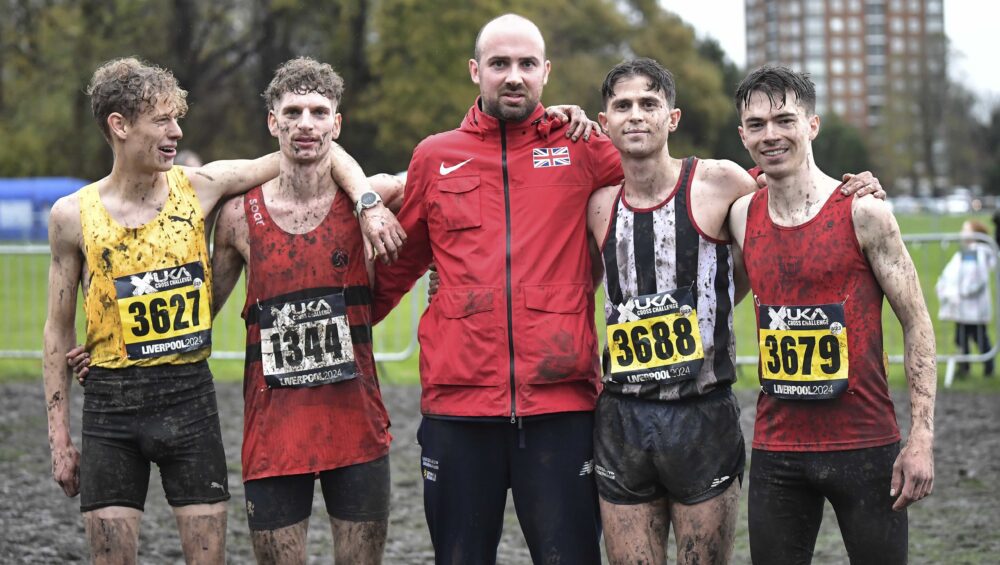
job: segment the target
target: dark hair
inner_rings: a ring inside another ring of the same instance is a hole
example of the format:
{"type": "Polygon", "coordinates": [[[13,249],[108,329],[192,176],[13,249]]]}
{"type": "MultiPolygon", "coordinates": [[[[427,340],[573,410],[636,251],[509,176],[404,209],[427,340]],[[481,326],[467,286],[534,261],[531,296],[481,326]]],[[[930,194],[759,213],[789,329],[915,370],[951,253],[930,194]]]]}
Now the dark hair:
{"type": "Polygon", "coordinates": [[[670,108],[674,108],[676,97],[676,89],[672,73],[653,59],[644,57],[624,61],[613,67],[606,77],[601,88],[603,104],[606,108],[608,102],[614,95],[614,87],[620,81],[637,76],[642,76],[648,79],[648,91],[658,91],[663,93],[670,108]]]}
{"type": "Polygon", "coordinates": [[[759,92],[765,94],[774,107],[784,107],[788,101],[786,93],[791,92],[795,95],[797,102],[803,106],[809,115],[815,113],[816,101],[815,87],[808,74],[804,72],[797,72],[783,66],[772,66],[768,65],[759,68],[748,75],[738,86],[734,97],[738,116],[742,116],[743,110],[749,106],[750,99],[754,93],[759,92]]]}
{"type": "Polygon", "coordinates": [[[321,63],[309,57],[300,57],[289,60],[278,67],[272,80],[262,95],[266,102],[268,109],[273,109],[284,94],[290,92],[297,94],[306,94],[315,92],[329,98],[335,106],[339,105],[344,89],[344,81],[329,64],[321,63]]]}
{"type": "Polygon", "coordinates": [[[188,108],[186,100],[187,92],[179,87],[177,80],[170,71],[132,57],[109,60],[101,65],[94,73],[85,93],[90,96],[92,112],[104,136],[110,144],[111,138],[107,118],[112,113],[120,113],[128,123],[134,123],[139,115],[155,107],[160,101],[167,101],[173,105],[178,118],[183,117],[188,108]]]}

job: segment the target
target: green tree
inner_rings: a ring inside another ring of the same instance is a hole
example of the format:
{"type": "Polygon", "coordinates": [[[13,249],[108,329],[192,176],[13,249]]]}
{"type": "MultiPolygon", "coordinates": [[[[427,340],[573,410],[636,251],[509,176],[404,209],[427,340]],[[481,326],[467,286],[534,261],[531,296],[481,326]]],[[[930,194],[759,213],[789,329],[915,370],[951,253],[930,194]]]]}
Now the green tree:
{"type": "Polygon", "coordinates": [[[698,50],[701,55],[719,68],[722,74],[723,92],[727,96],[728,104],[727,117],[719,122],[719,130],[715,137],[715,141],[710,154],[713,158],[731,160],[748,169],[754,165],[740,138],[738,130],[739,120],[734,101],[735,91],[745,75],[733,62],[728,59],[718,42],[710,37],[699,42],[698,50]]]}
{"type": "Polygon", "coordinates": [[[414,147],[422,138],[437,131],[458,127],[466,109],[474,98],[476,90],[469,77],[467,62],[472,55],[475,34],[483,22],[498,13],[497,3],[481,0],[468,1],[464,9],[454,9],[454,4],[445,0],[382,0],[376,9],[374,26],[376,39],[371,51],[373,83],[365,90],[364,105],[352,110],[362,122],[376,125],[377,129],[373,141],[375,152],[367,161],[378,170],[399,170],[405,168],[414,147]]]}
{"type": "MultiPolygon", "coordinates": [[[[984,123],[976,113],[978,101],[974,93],[959,83],[950,83],[947,97],[943,110],[943,140],[947,148],[947,165],[952,183],[961,186],[983,185],[984,190],[989,192],[990,188],[984,181],[984,175],[990,164],[995,162],[996,154],[990,154],[988,147],[989,125],[984,123]]],[[[1000,185],[993,190],[1000,193],[1000,185]]]]}
{"type": "Polygon", "coordinates": [[[10,141],[0,153],[0,176],[71,175],[95,180],[108,172],[112,153],[93,122],[85,89],[94,68],[110,58],[134,55],[171,69],[189,92],[190,111],[184,122],[184,147],[198,151],[205,160],[254,156],[276,148],[265,126],[264,108],[260,95],[280,62],[304,54],[331,63],[345,78],[343,145],[370,171],[397,171],[406,167],[413,148],[425,135],[456,127],[478,92],[469,77],[468,64],[478,29],[490,18],[512,11],[531,17],[543,30],[554,69],[544,97],[545,103],[577,103],[593,117],[601,110],[599,88],[607,69],[626,57],[652,56],[673,70],[679,85],[678,105],[685,112],[681,129],[673,141],[675,153],[714,155],[722,139],[734,140],[732,111],[720,52],[709,52],[696,43],[692,29],[653,0],[552,0],[544,4],[525,0],[473,0],[461,6],[442,0],[223,0],[200,2],[193,0],[0,0],[5,17],[0,20],[0,135],[10,141]]]}
{"type": "Polygon", "coordinates": [[[628,43],[629,51],[638,56],[647,56],[655,59],[673,72],[677,86],[677,107],[683,111],[679,129],[672,135],[671,150],[676,155],[701,154],[714,157],[711,153],[723,129],[732,121],[732,105],[724,91],[723,76],[719,67],[699,52],[693,29],[674,14],[663,10],[656,2],[646,0],[631,2],[641,18],[631,33],[628,43]]]}
{"type": "Polygon", "coordinates": [[[552,62],[553,70],[546,88],[543,102],[549,104],[576,104],[584,108],[593,120],[603,110],[600,90],[604,78],[609,69],[624,58],[622,46],[630,34],[632,27],[616,3],[603,0],[583,0],[573,1],[561,0],[557,2],[522,2],[514,10],[538,23],[546,39],[547,56],[552,62]]]}
{"type": "Polygon", "coordinates": [[[822,170],[831,176],[838,178],[845,173],[856,173],[862,171],[871,170],[872,166],[867,146],[860,132],[837,115],[831,113],[821,119],[820,133],[812,144],[816,162],[822,170]]]}

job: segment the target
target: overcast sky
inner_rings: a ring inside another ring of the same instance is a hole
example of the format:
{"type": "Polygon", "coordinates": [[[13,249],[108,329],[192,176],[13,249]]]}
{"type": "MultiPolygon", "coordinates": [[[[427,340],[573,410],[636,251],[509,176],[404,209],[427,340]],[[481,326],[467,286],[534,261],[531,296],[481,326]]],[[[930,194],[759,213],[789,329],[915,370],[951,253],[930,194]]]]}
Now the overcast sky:
{"type": "MultiPolygon", "coordinates": [[[[951,43],[950,75],[983,96],[992,100],[1000,99],[1000,70],[996,58],[1000,50],[1000,31],[996,24],[1000,15],[1000,2],[976,0],[944,0],[945,20],[945,29],[951,43]]],[[[661,5],[676,13],[695,28],[700,36],[710,36],[716,38],[732,60],[742,67],[746,61],[744,0],[660,0],[661,5]]]]}

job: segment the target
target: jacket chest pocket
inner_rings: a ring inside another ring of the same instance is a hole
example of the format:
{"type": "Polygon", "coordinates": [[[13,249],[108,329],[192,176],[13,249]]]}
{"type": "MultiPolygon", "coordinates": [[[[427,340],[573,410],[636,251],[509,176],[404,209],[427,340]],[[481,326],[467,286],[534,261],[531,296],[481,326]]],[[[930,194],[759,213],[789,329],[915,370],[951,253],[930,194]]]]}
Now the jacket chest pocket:
{"type": "Polygon", "coordinates": [[[480,176],[466,176],[465,177],[447,178],[438,180],[435,185],[434,195],[428,213],[428,220],[439,225],[444,231],[454,231],[480,227],[482,223],[481,212],[480,176]]]}

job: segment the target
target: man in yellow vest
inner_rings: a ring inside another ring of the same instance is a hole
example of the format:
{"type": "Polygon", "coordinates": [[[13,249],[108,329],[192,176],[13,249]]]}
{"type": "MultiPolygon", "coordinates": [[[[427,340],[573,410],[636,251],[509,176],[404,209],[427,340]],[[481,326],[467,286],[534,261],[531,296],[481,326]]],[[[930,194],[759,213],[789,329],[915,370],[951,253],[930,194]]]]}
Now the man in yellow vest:
{"type": "MultiPolygon", "coordinates": [[[[68,497],[79,493],[93,562],[134,563],[137,559],[138,531],[148,486],[150,462],[158,463],[166,496],[175,513],[187,563],[223,563],[226,525],[227,473],[212,378],[205,360],[210,355],[212,310],[211,276],[204,222],[222,198],[243,192],[278,175],[278,153],[251,160],[218,161],[198,168],[173,165],[182,132],[177,122],[187,110],[186,95],[170,72],[129,57],[110,61],[96,70],[88,89],[95,117],[116,158],[110,175],[56,202],[51,211],[49,230],[51,253],[48,312],[44,333],[44,376],[53,476],[68,497]],[[87,326],[86,348],[91,357],[84,398],[82,457],[71,440],[69,422],[69,372],[64,358],[75,342],[76,291],[82,285],[87,326]]],[[[362,217],[362,226],[377,255],[394,258],[404,236],[390,212],[376,201],[362,217]]],[[[358,165],[335,143],[331,174],[355,202],[371,190],[358,165]]]]}

